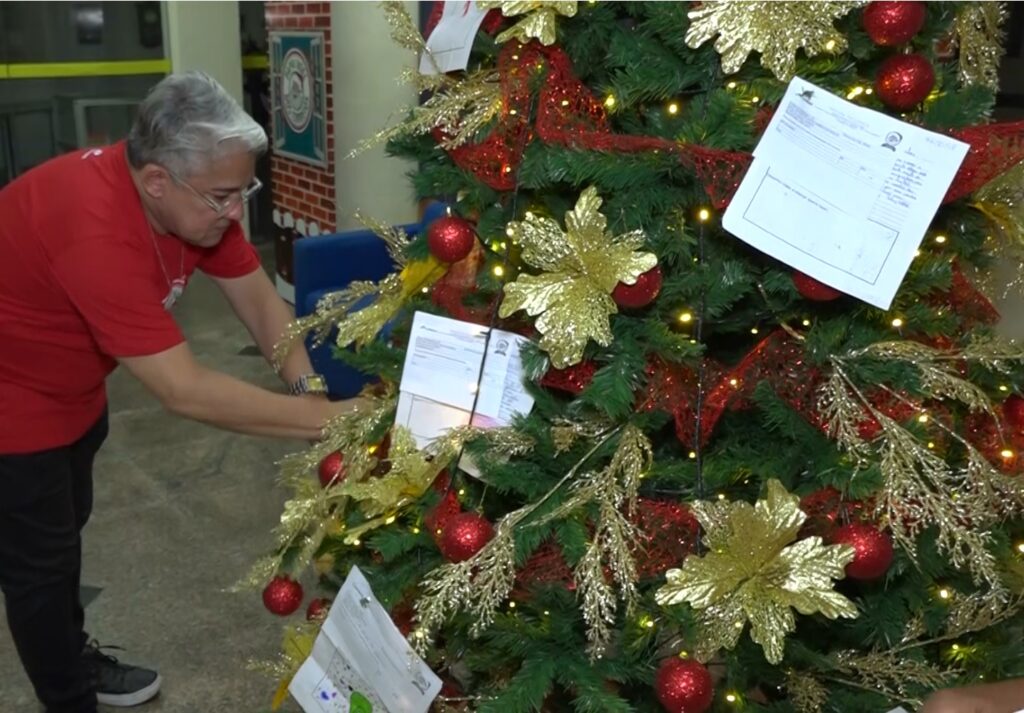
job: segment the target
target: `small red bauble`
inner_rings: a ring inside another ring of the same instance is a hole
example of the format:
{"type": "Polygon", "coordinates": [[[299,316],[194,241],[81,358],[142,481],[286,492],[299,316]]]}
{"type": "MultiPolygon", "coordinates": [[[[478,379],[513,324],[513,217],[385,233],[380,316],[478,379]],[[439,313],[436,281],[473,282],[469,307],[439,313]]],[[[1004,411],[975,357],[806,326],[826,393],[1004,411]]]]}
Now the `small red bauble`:
{"type": "Polygon", "coordinates": [[[798,292],[807,299],[815,301],[830,301],[841,297],[843,293],[829,286],[824,284],[805,274],[800,272],[794,272],[792,276],[792,281],[798,292]]]}
{"type": "Polygon", "coordinates": [[[658,699],[664,709],[670,713],[703,713],[710,707],[713,697],[713,681],[708,669],[695,660],[677,658],[665,659],[658,670],[655,681],[655,691],[658,699]]]}
{"type": "Polygon", "coordinates": [[[1012,394],[1002,403],[1002,409],[1004,417],[1008,425],[1018,432],[1024,431],[1024,398],[1016,394],[1012,394]]]}
{"type": "Polygon", "coordinates": [[[279,616],[287,616],[298,610],[301,605],[303,597],[303,589],[299,583],[286,576],[276,576],[265,587],[262,594],[263,603],[268,611],[279,616]]]}
{"type": "Polygon", "coordinates": [[[874,43],[881,46],[895,46],[905,44],[921,30],[926,20],[926,8],[924,2],[906,1],[875,1],[868,4],[863,13],[863,22],[865,30],[874,43]]]}
{"type": "Polygon", "coordinates": [[[434,221],[427,227],[427,240],[430,253],[440,261],[446,263],[456,263],[466,258],[470,253],[476,240],[476,235],[473,225],[468,221],[458,216],[445,216],[434,221]]]}
{"type": "Polygon", "coordinates": [[[334,483],[337,483],[344,479],[345,474],[344,471],[343,454],[339,451],[335,451],[326,456],[320,463],[318,467],[319,478],[321,485],[325,488],[334,483]]]}
{"type": "Polygon", "coordinates": [[[472,557],[490,541],[494,533],[493,527],[490,522],[480,515],[474,512],[466,512],[453,516],[444,527],[441,538],[440,549],[445,558],[454,563],[462,562],[472,557]]]}
{"type": "Polygon", "coordinates": [[[325,598],[316,598],[311,600],[307,608],[306,615],[307,620],[311,621],[326,615],[328,613],[332,600],[325,598]]]}
{"type": "Polygon", "coordinates": [[[832,538],[833,543],[851,545],[855,551],[854,559],[846,567],[847,577],[860,580],[871,580],[882,576],[888,571],[893,559],[893,545],[891,536],[871,524],[859,523],[851,523],[837,529],[832,538]]]}
{"type": "Polygon", "coordinates": [[[886,59],[879,68],[875,81],[878,96],[889,107],[899,110],[910,110],[921,102],[928,96],[935,84],[935,72],[929,60],[921,54],[899,54],[886,59]]]}
{"type": "Polygon", "coordinates": [[[656,266],[650,270],[638,276],[636,281],[632,286],[621,282],[614,289],[612,296],[618,306],[624,308],[640,308],[649,305],[657,296],[662,286],[663,278],[660,267],[656,266]]]}

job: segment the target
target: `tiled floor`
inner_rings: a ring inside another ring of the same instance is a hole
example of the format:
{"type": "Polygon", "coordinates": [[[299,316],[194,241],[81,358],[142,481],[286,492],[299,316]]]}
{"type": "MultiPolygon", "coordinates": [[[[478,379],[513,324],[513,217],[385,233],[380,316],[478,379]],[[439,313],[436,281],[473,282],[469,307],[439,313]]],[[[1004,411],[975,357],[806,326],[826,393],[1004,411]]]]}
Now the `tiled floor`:
{"type": "MultiPolygon", "coordinates": [[[[233,435],[168,415],[131,376],[119,370],[108,380],[111,412],[111,435],[96,461],[94,514],[85,531],[84,584],[101,590],[87,608],[87,628],[98,640],[126,647],[123,659],[157,666],[164,679],[163,691],[157,700],[138,709],[141,713],[262,713],[269,710],[275,683],[246,669],[247,659],[273,657],[278,649],[283,623],[264,610],[258,591],[235,594],[225,592],[272,543],[271,529],[277,522],[286,493],[275,485],[275,461],[303,444],[233,435]]],[[[266,387],[276,388],[276,379],[262,358],[245,354],[252,341],[211,282],[197,274],[176,312],[194,350],[203,363],[266,387]]],[[[34,713],[39,709],[16,656],[5,623],[0,623],[0,713],[34,713]]]]}

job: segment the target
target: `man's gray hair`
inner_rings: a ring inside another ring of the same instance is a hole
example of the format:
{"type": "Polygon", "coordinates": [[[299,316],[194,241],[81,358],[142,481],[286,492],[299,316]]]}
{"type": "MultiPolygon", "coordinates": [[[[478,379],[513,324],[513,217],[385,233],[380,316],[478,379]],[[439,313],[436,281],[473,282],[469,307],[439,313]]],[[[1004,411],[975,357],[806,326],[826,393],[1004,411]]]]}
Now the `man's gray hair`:
{"type": "Polygon", "coordinates": [[[203,72],[192,71],[170,75],[156,84],[141,104],[127,140],[127,156],[130,164],[137,170],[150,163],[160,165],[183,177],[202,171],[209,162],[222,154],[244,150],[259,156],[267,150],[267,138],[263,129],[218,82],[203,72]]]}

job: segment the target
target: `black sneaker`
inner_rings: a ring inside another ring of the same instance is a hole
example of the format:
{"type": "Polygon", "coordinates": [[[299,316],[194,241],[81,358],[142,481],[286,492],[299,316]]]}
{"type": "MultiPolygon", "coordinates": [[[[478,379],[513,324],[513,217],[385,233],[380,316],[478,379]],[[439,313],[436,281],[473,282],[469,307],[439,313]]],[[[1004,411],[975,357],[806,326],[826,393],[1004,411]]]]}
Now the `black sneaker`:
{"type": "Polygon", "coordinates": [[[120,663],[116,658],[105,653],[100,649],[120,649],[115,646],[100,646],[94,641],[90,641],[82,653],[83,660],[95,686],[98,703],[115,707],[129,707],[141,704],[155,697],[159,692],[161,681],[159,674],[155,671],[120,663]]]}

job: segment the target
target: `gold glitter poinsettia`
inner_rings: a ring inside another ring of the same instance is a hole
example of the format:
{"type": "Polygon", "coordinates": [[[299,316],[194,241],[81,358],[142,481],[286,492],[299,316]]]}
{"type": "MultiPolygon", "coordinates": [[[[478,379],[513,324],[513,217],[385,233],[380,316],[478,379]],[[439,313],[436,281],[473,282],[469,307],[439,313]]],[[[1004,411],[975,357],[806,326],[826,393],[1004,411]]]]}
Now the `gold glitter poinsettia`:
{"type": "Polygon", "coordinates": [[[854,618],[859,614],[853,602],[834,590],[832,580],[845,577],[844,567],[853,559],[854,549],[846,545],[824,545],[820,537],[796,538],[806,516],[799,508],[799,498],[787,492],[778,480],[769,480],[765,497],[752,506],[745,502],[701,502],[694,505],[695,514],[706,531],[704,542],[710,551],[702,557],[690,555],[681,568],[667,571],[667,582],[655,593],[660,605],[688,604],[698,611],[702,633],[697,656],[706,661],[720,648],[732,649],[736,645],[747,620],[751,624],[751,638],[761,645],[769,662],[777,665],[782,659],[785,637],[796,628],[792,608],[803,614],[819,613],[829,618],[854,618]]]}
{"type": "Polygon", "coordinates": [[[794,75],[796,51],[802,47],[809,57],[824,52],[839,52],[846,48],[847,40],[833,25],[834,20],[841,18],[863,3],[859,0],[791,2],[732,0],[702,2],[700,7],[689,12],[691,23],[686,35],[686,43],[692,48],[698,47],[716,35],[715,48],[722,57],[722,68],[727,75],[737,72],[753,50],[761,53],[761,64],[782,81],[787,81],[794,75]]]}
{"type": "Polygon", "coordinates": [[[500,8],[505,18],[526,14],[524,18],[515,25],[497,36],[496,41],[502,43],[514,38],[525,44],[535,37],[546,47],[556,42],[556,15],[571,17],[576,15],[578,2],[574,1],[546,0],[515,0],[511,1],[491,0],[478,0],[478,7],[487,10],[500,8]]]}
{"type": "Polygon", "coordinates": [[[611,344],[610,315],[618,312],[611,293],[620,282],[634,284],[638,276],[656,266],[658,258],[652,253],[638,251],[645,239],[641,229],[613,237],[607,230],[607,220],[599,211],[602,201],[594,187],[588,187],[581,195],[574,209],[566,214],[566,232],[554,220],[528,213],[524,221],[510,223],[508,233],[522,248],[523,261],[543,272],[539,275],[521,274],[516,281],[505,286],[505,296],[500,309],[500,317],[506,317],[521,309],[533,316],[541,315],[535,324],[543,336],[539,346],[547,351],[555,368],[565,368],[581,361],[586,344],[591,339],[603,346],[611,344]]]}

